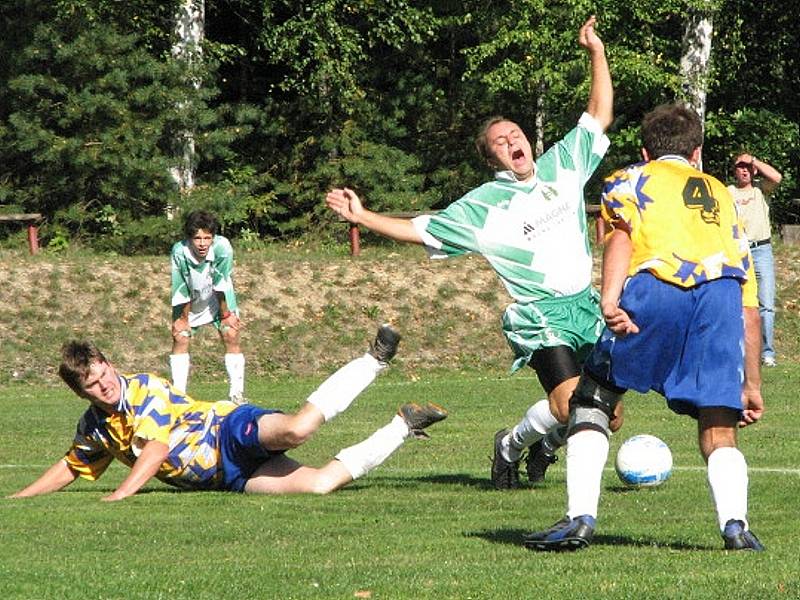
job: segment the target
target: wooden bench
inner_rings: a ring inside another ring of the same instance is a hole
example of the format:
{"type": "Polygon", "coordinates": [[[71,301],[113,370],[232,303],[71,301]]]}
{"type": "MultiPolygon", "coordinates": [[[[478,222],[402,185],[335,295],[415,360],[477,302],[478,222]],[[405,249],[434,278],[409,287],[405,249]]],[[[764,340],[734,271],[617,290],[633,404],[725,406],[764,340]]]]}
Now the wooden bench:
{"type": "MultiPolygon", "coordinates": [[[[595,217],[595,235],[597,243],[601,244],[603,240],[605,231],[604,224],[600,216],[600,206],[587,204],[586,209],[587,217],[595,217]]],[[[340,217],[339,221],[349,224],[349,232],[350,252],[351,256],[359,256],[361,247],[360,240],[360,233],[358,225],[351,223],[340,217]]],[[[412,211],[402,212],[380,213],[388,217],[410,219],[422,215],[431,215],[436,214],[441,211],[435,210],[428,211],[412,211]]]]}
{"type": "MultiPolygon", "coordinates": [[[[784,244],[791,245],[800,245],[800,224],[783,224],[781,227],[781,237],[784,244]]],[[[797,208],[793,211],[795,215],[800,215],[800,199],[790,199],[789,204],[797,208]]]]}
{"type": "Polygon", "coordinates": [[[0,223],[22,223],[27,224],[27,233],[29,250],[31,254],[35,254],[39,251],[38,236],[38,225],[42,219],[41,213],[22,213],[0,214],[0,223]]]}

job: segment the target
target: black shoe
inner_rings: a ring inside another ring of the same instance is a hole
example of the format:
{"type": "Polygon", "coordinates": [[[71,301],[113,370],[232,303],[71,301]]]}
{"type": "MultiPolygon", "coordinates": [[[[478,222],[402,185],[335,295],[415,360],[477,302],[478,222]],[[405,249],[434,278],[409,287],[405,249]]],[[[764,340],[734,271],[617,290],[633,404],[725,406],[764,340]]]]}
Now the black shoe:
{"type": "Polygon", "coordinates": [[[519,470],[520,460],[509,462],[502,457],[501,446],[502,439],[508,434],[508,429],[502,429],[495,433],[494,442],[494,450],[491,468],[491,478],[495,488],[499,490],[508,489],[515,489],[520,487],[519,470]]]}
{"type": "Polygon", "coordinates": [[[546,451],[541,440],[539,440],[530,447],[526,460],[526,472],[530,483],[537,483],[544,480],[547,468],[558,460],[557,456],[546,451]]]}
{"type": "Polygon", "coordinates": [[[765,548],[752,531],[745,529],[744,521],[732,519],[726,522],[722,536],[727,550],[739,550],[764,551],[765,548]]]}
{"type": "Polygon", "coordinates": [[[397,332],[388,324],[382,324],[378,330],[374,342],[370,345],[369,354],[381,363],[386,365],[395,355],[402,336],[397,332]]]}
{"type": "Polygon", "coordinates": [[[409,428],[412,435],[417,438],[427,438],[431,437],[423,430],[436,423],[445,419],[448,415],[447,410],[440,406],[429,402],[424,406],[414,403],[408,403],[403,405],[399,408],[398,413],[404,420],[409,428]]]}
{"type": "Polygon", "coordinates": [[[571,551],[588,547],[592,540],[595,526],[595,519],[589,515],[582,515],[572,519],[565,517],[550,528],[544,531],[532,533],[524,536],[523,543],[527,548],[542,551],[571,551]]]}

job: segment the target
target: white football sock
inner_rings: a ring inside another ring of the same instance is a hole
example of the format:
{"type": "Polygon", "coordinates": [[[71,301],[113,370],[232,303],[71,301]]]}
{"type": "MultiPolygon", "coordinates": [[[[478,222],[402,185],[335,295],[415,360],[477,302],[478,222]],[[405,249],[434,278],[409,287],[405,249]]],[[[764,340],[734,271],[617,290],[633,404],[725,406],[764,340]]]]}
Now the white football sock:
{"type": "Polygon", "coordinates": [[[355,445],[342,450],[334,457],[341,462],[351,475],[353,479],[359,478],[381,464],[395,451],[399,448],[410,434],[408,426],[401,416],[396,415],[389,424],[378,430],[365,440],[355,445]]]}
{"type": "Polygon", "coordinates": [[[245,359],[243,354],[239,353],[226,353],[224,357],[225,366],[228,374],[230,384],[229,393],[229,397],[238,396],[243,395],[244,385],[244,381],[245,359]]]}
{"type": "Polygon", "coordinates": [[[557,420],[551,413],[548,400],[544,399],[537,402],[528,409],[525,416],[511,431],[502,442],[503,458],[512,462],[520,459],[522,451],[542,438],[550,428],[559,424],[557,420]]]}
{"type": "Polygon", "coordinates": [[[327,422],[348,408],[353,401],[375,378],[384,367],[370,354],[365,353],[362,357],[352,360],[330,376],[306,400],[317,407],[323,415],[327,422]]]}
{"type": "Polygon", "coordinates": [[[187,352],[182,354],[171,354],[169,358],[172,382],[173,387],[184,393],[186,392],[190,367],[190,356],[187,352]]]}
{"type": "Polygon", "coordinates": [[[747,516],[748,494],[748,476],[746,459],[738,448],[732,447],[722,447],[713,451],[708,458],[707,465],[707,477],[712,497],[717,513],[720,531],[724,530],[725,523],[731,519],[743,520],[746,530],[748,527],[747,516]]]}
{"type": "Polygon", "coordinates": [[[566,459],[567,463],[567,482],[568,504],[567,515],[571,518],[583,515],[597,516],[602,477],[609,450],[609,440],[603,433],[593,430],[583,430],[570,436],[567,441],[566,459]]]}

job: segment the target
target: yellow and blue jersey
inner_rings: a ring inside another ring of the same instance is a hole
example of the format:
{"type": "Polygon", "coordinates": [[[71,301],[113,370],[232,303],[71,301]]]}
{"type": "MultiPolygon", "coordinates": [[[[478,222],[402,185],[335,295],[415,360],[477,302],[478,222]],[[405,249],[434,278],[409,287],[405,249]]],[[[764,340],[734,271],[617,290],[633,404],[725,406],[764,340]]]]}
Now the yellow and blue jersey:
{"type": "Polygon", "coordinates": [[[727,187],[715,178],[696,169],[681,157],[670,156],[651,161],[632,165],[614,173],[606,179],[601,201],[602,216],[611,229],[623,229],[629,232],[633,246],[629,275],[646,270],[661,280],[686,288],[693,287],[710,280],[726,277],[738,279],[743,283],[743,302],[745,306],[757,306],[755,279],[746,236],[727,187]]]}
{"type": "Polygon", "coordinates": [[[169,454],[156,475],[158,479],[172,486],[187,489],[217,489],[222,481],[220,466],[218,437],[222,420],[237,407],[230,401],[209,402],[197,401],[171,387],[165,379],[151,374],[138,374],[130,376],[120,376],[122,390],[121,399],[111,415],[91,405],[80,419],[73,444],[64,457],[69,467],[81,477],[91,480],[99,478],[114,458],[131,467],[146,441],[160,441],[168,446],[169,454]]]}

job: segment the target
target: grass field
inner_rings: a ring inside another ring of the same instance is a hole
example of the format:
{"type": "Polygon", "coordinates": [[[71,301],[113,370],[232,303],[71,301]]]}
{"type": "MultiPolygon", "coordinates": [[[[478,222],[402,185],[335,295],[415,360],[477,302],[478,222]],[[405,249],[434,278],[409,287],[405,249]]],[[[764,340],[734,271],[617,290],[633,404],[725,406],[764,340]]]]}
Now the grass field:
{"type": "MultiPolygon", "coordinates": [[[[501,493],[490,488],[488,474],[493,432],[514,423],[542,391],[531,375],[481,377],[457,372],[423,376],[414,381],[391,372],[377,381],[358,401],[293,456],[317,466],[387,422],[399,404],[413,400],[435,400],[450,408],[451,418],[433,428],[430,441],[409,441],[383,467],[332,496],[257,497],[226,493],[179,493],[155,482],[135,497],[111,505],[98,501],[124,477],[124,468],[114,466],[98,483],[78,482],[63,492],[29,500],[0,500],[0,599],[276,598],[799,598],[800,584],[797,554],[797,508],[800,495],[800,415],[796,408],[800,366],[782,366],[765,372],[766,418],[756,426],[743,430],[739,440],[750,465],[750,520],[767,549],[767,553],[724,553],[696,445],[694,422],[668,412],[657,396],[628,395],[625,430],[612,439],[612,455],[626,436],[648,432],[663,438],[673,450],[675,467],[671,480],[657,489],[629,490],[621,487],[608,461],[597,535],[591,548],[574,554],[539,554],[520,546],[523,533],[550,525],[564,514],[564,460],[552,466],[543,486],[501,493]]],[[[65,451],[84,404],[64,387],[20,385],[0,387],[0,492],[4,497],[32,480],[65,451]]],[[[249,395],[259,404],[292,410],[313,390],[319,379],[269,380],[250,380],[249,395]]],[[[227,386],[198,385],[192,390],[199,398],[223,397],[227,386]]]]}

